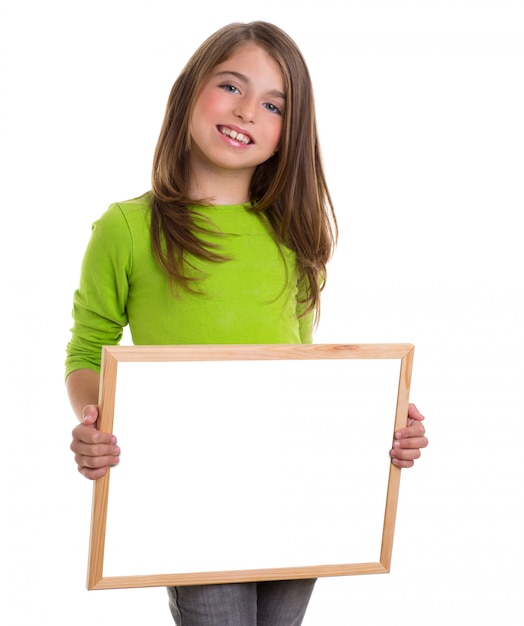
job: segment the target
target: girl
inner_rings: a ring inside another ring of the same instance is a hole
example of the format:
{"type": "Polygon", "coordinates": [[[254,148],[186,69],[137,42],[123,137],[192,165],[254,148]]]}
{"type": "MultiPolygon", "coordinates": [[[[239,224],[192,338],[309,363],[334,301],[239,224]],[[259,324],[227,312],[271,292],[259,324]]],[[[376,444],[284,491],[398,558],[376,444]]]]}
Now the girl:
{"type": "MultiPolygon", "coordinates": [[[[320,158],[311,83],[306,64],[295,43],[281,29],[264,22],[227,25],[204,42],[189,61],[172,88],[154,159],[151,191],[138,198],[113,205],[96,223],[83,262],[79,289],[75,292],[72,337],[67,349],[66,382],[71,404],[81,424],[73,430],[72,448],[79,471],[89,479],[97,479],[118,462],[120,450],[113,435],[96,430],[101,346],[119,343],[125,326],[129,324],[134,344],[309,343],[320,311],[320,295],[326,281],[326,265],[334,249],[337,232],[336,221],[320,158]]],[[[184,626],[292,626],[301,625],[314,584],[313,579],[277,582],[168,588],[170,607],[176,624],[184,626]]],[[[398,432],[390,455],[398,467],[410,467],[427,444],[421,414],[410,404],[407,427],[398,432]]]]}

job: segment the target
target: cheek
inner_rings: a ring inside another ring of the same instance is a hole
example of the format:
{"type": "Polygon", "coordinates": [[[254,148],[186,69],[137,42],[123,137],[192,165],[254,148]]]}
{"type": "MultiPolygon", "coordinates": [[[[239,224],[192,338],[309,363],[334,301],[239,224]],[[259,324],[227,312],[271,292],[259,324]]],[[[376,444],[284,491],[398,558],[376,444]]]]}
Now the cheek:
{"type": "Polygon", "coordinates": [[[271,139],[270,141],[275,151],[278,148],[282,134],[283,128],[283,124],[279,119],[279,122],[275,124],[271,130],[271,139]]]}
{"type": "Polygon", "coordinates": [[[212,92],[204,92],[197,101],[195,109],[195,113],[199,116],[204,117],[208,117],[221,111],[222,109],[222,100],[220,94],[214,91],[212,92]]]}

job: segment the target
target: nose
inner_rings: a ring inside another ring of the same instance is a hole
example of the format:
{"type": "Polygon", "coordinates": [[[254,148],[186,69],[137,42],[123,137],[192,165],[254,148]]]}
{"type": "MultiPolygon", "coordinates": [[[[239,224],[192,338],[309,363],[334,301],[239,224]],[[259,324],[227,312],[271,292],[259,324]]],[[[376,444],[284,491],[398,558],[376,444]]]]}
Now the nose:
{"type": "Polygon", "coordinates": [[[256,109],[253,100],[243,99],[237,103],[234,111],[234,115],[239,118],[246,122],[251,122],[255,121],[256,115],[256,109]]]}

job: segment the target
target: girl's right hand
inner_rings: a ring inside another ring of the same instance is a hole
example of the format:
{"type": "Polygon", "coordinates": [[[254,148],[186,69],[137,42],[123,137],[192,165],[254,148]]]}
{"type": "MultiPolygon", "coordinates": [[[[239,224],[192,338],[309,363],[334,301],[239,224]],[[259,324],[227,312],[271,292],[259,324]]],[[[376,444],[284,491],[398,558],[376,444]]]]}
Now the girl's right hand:
{"type": "Polygon", "coordinates": [[[112,434],[99,431],[96,427],[96,421],[98,417],[98,407],[91,405],[84,408],[84,421],[72,430],[73,439],[70,448],[74,453],[79,472],[90,480],[95,480],[105,475],[109,467],[116,465],[119,461],[120,449],[116,444],[116,437],[112,434]]]}

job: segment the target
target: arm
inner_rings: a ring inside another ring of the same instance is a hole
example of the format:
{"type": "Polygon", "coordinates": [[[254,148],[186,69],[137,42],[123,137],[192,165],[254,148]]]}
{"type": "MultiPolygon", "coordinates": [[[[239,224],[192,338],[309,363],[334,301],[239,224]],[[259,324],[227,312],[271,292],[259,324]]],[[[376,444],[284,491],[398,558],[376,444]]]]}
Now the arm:
{"type": "Polygon", "coordinates": [[[97,405],[98,399],[100,375],[96,371],[87,368],[74,371],[66,378],[66,386],[70,402],[77,419],[82,423],[87,413],[83,409],[88,405],[97,405]]]}
{"type": "Polygon", "coordinates": [[[118,344],[122,336],[123,328],[128,322],[126,308],[129,287],[128,282],[128,272],[132,259],[132,238],[125,218],[119,206],[113,204],[93,226],[91,237],[84,256],[78,289],[74,292],[73,317],[74,323],[66,357],[66,387],[74,413],[81,423],[73,431],[73,440],[70,447],[74,453],[79,472],[90,479],[95,480],[103,476],[109,467],[118,462],[119,452],[114,435],[97,431],[99,374],[102,346],[118,344]]]}
{"type": "Polygon", "coordinates": [[[408,418],[406,427],[395,432],[393,446],[390,452],[393,464],[401,468],[405,468],[412,467],[416,459],[420,458],[421,454],[420,450],[428,445],[428,440],[425,436],[425,429],[422,423],[424,417],[418,410],[414,404],[409,404],[408,413],[408,418]]]}
{"type": "Polygon", "coordinates": [[[105,475],[109,467],[118,463],[120,450],[116,443],[116,437],[109,433],[100,432],[96,427],[98,412],[97,404],[98,400],[99,374],[93,370],[87,369],[79,369],[70,373],[66,380],[66,385],[71,405],[76,416],[81,423],[73,429],[72,434],[73,440],[70,447],[74,453],[79,472],[89,479],[95,480],[105,475]]]}

